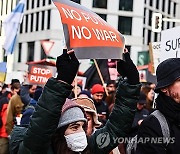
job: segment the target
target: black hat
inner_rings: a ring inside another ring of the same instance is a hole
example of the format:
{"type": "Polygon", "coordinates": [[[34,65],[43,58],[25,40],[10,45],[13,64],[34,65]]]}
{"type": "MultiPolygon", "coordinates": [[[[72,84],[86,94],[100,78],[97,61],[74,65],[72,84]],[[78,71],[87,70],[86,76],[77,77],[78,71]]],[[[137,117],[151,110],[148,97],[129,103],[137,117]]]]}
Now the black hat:
{"type": "Polygon", "coordinates": [[[140,92],[140,96],[139,99],[138,104],[146,104],[146,95],[142,92],[140,92]]]}
{"type": "Polygon", "coordinates": [[[157,84],[155,90],[156,94],[157,93],[161,92],[159,90],[162,88],[166,87],[170,85],[176,80],[179,78],[180,78],[180,58],[170,58],[160,63],[157,68],[156,72],[157,80],[157,84]]]}

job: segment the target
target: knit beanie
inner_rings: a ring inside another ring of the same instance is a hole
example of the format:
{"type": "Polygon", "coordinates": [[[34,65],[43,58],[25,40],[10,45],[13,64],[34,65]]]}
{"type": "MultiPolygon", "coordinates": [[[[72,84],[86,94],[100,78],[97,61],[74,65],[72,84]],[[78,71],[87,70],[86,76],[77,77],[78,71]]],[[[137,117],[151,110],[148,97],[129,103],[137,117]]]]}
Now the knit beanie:
{"type": "Polygon", "coordinates": [[[82,90],[79,94],[78,97],[82,94],[88,96],[86,97],[91,98],[91,93],[90,92],[86,90],[82,90]]]}
{"type": "Polygon", "coordinates": [[[68,125],[74,122],[81,121],[87,122],[87,120],[85,116],[83,108],[73,101],[69,99],[66,99],[66,101],[62,108],[61,116],[59,121],[58,128],[61,127],[68,125]]]}
{"type": "Polygon", "coordinates": [[[93,85],[93,86],[91,90],[91,93],[92,95],[96,93],[104,93],[104,89],[102,85],[100,84],[97,84],[93,85]]]}
{"type": "Polygon", "coordinates": [[[179,78],[180,78],[180,58],[170,58],[160,63],[157,68],[156,72],[157,80],[157,84],[155,90],[156,94],[157,92],[158,94],[160,89],[168,86],[172,84],[173,82],[179,78]]]}

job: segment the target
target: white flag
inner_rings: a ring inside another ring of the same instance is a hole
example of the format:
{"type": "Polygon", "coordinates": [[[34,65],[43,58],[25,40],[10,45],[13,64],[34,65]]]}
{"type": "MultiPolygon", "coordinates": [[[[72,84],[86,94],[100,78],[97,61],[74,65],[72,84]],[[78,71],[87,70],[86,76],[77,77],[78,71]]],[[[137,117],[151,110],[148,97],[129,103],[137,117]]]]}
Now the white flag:
{"type": "Polygon", "coordinates": [[[5,20],[3,23],[3,27],[5,31],[5,38],[6,36],[5,41],[3,47],[5,49],[6,53],[6,55],[14,53],[13,52],[16,40],[16,36],[17,36],[18,29],[22,21],[23,16],[24,12],[24,8],[26,0],[21,0],[16,7],[11,13],[5,20]]]}

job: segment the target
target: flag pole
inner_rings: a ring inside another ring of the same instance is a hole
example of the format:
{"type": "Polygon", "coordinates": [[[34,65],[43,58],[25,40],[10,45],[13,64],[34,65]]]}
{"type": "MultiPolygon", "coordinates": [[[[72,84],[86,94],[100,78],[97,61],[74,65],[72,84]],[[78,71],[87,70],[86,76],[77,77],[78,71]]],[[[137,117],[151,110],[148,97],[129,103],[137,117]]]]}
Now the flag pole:
{"type": "Polygon", "coordinates": [[[74,88],[75,99],[76,97],[77,99],[77,77],[76,79],[77,75],[76,75],[74,82],[75,82],[74,85],[75,83],[74,88]]]}
{"type": "Polygon", "coordinates": [[[107,86],[106,88],[105,83],[100,70],[98,65],[96,59],[93,59],[95,65],[99,76],[105,90],[106,95],[109,96],[107,89],[107,86]]]}

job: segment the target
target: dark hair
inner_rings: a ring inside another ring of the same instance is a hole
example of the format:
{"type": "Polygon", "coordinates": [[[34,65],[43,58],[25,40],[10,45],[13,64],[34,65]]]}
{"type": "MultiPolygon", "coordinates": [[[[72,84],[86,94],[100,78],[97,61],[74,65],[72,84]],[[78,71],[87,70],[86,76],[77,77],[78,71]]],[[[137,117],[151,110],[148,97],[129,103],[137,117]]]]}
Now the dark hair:
{"type": "Polygon", "coordinates": [[[20,89],[21,86],[20,83],[16,82],[12,84],[11,88],[12,90],[16,89],[20,89]]]}
{"type": "Polygon", "coordinates": [[[110,80],[108,81],[106,86],[109,86],[110,84],[114,84],[115,87],[116,85],[116,84],[115,80],[110,80]]]}

